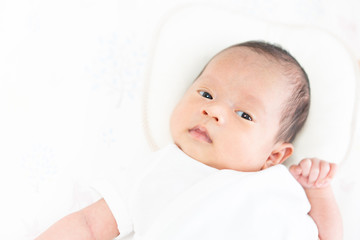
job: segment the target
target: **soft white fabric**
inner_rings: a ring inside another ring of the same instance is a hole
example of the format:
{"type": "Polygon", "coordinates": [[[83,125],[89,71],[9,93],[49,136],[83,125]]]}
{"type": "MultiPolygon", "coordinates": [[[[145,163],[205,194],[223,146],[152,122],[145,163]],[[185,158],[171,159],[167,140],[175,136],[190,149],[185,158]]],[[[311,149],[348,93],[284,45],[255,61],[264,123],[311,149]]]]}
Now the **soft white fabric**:
{"type": "Polygon", "coordinates": [[[94,185],[95,190],[99,192],[104,198],[115,216],[121,235],[125,236],[129,233],[135,232],[134,239],[248,239],[317,239],[317,230],[314,222],[307,214],[310,209],[309,204],[302,188],[293,178],[284,166],[279,165],[260,172],[253,172],[249,173],[230,170],[218,170],[203,164],[189,157],[173,144],[153,154],[145,162],[144,166],[126,170],[113,178],[94,185]]]}

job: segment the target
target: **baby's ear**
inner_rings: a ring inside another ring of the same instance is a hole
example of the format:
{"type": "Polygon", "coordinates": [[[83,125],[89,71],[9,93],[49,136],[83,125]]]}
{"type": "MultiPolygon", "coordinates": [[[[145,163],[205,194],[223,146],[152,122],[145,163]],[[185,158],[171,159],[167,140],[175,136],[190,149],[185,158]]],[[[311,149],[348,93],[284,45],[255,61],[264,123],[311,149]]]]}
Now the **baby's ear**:
{"type": "Polygon", "coordinates": [[[263,169],[265,169],[272,166],[283,163],[284,161],[292,155],[294,149],[292,144],[284,142],[285,143],[278,144],[268,157],[265,164],[264,163],[263,169]]]}

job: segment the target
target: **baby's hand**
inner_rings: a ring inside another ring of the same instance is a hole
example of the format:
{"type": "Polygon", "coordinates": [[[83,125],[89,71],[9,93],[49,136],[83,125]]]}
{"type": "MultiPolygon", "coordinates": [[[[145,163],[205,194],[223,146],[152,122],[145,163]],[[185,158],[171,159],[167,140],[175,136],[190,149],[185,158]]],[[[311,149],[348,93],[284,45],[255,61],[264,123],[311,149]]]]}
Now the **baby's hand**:
{"type": "Polygon", "coordinates": [[[300,184],[305,188],[322,188],[328,186],[336,173],[337,165],[333,163],[328,162],[314,158],[304,159],[297,165],[292,165],[289,169],[291,173],[300,184]]]}

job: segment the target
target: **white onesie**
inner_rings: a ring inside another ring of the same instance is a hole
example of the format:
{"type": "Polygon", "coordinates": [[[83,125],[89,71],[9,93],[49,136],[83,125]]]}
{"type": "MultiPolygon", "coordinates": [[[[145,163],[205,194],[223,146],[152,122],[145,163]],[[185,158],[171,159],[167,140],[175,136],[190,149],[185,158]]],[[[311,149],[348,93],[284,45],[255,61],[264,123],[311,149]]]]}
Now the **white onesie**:
{"type": "Polygon", "coordinates": [[[143,166],[131,169],[127,169],[118,175],[96,183],[94,187],[106,201],[114,216],[121,236],[133,233],[133,239],[195,239],[299,239],[317,239],[317,227],[307,214],[310,209],[306,196],[302,188],[282,164],[259,172],[241,172],[230,170],[219,170],[203,164],[189,157],[175,145],[172,144],[150,155],[143,166]]]}

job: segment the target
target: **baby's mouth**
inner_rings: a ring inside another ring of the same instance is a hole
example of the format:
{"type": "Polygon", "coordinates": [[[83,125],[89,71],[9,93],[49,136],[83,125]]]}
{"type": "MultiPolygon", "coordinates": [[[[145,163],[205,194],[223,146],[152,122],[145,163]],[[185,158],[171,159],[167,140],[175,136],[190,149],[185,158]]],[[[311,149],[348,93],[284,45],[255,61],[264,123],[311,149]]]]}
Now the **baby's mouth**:
{"type": "Polygon", "coordinates": [[[197,126],[190,129],[189,130],[190,135],[196,139],[202,141],[204,141],[208,143],[212,143],[212,141],[205,127],[197,126]]]}

